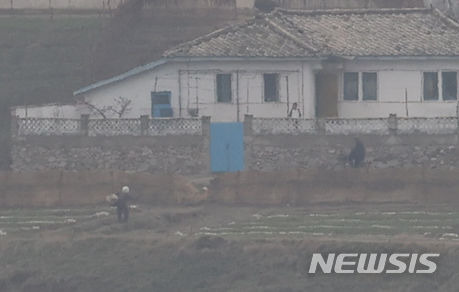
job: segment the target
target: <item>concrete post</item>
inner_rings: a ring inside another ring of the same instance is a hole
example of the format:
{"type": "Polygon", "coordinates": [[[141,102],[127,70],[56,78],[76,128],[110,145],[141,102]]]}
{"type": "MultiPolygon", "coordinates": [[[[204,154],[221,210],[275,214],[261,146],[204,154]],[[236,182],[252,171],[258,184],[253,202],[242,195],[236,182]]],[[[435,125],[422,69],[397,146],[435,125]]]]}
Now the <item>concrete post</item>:
{"type": "Polygon", "coordinates": [[[146,136],[148,134],[149,128],[149,116],[147,115],[142,115],[140,116],[141,136],[146,136]]]}
{"type": "Polygon", "coordinates": [[[82,135],[87,136],[89,136],[89,114],[82,114],[81,116],[80,123],[80,127],[82,135]]]}
{"type": "Polygon", "coordinates": [[[325,134],[326,130],[325,123],[325,119],[317,118],[315,121],[315,128],[316,134],[321,134],[321,135],[325,134]]]}
{"type": "Polygon", "coordinates": [[[11,136],[13,137],[17,137],[19,134],[19,128],[17,116],[13,115],[11,115],[11,121],[10,119],[11,125],[11,136]]]}
{"type": "Polygon", "coordinates": [[[397,134],[398,127],[398,123],[397,116],[396,114],[390,114],[388,120],[388,125],[389,133],[393,135],[397,134]]]}
{"type": "Polygon", "coordinates": [[[202,129],[202,135],[206,137],[210,137],[210,131],[211,117],[209,116],[203,116],[201,117],[202,129]]]}
{"type": "Polygon", "coordinates": [[[244,136],[251,136],[253,133],[253,115],[246,114],[244,117],[244,136]]]}

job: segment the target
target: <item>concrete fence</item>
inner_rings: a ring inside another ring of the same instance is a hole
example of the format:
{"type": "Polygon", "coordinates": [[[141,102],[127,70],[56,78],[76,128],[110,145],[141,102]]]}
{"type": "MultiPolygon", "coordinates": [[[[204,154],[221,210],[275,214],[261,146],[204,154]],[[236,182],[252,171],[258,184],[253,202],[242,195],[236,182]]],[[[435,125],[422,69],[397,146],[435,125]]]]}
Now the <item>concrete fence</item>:
{"type": "Polygon", "coordinates": [[[421,118],[400,118],[395,115],[391,115],[387,118],[355,119],[317,119],[313,120],[309,119],[273,118],[255,118],[247,114],[245,118],[245,128],[246,132],[256,135],[271,135],[286,134],[291,135],[312,134],[335,135],[360,135],[364,134],[379,135],[410,134],[456,134],[459,130],[459,119],[455,117],[421,118]]]}
{"type": "Polygon", "coordinates": [[[104,195],[118,189],[121,184],[128,183],[145,196],[143,202],[168,203],[192,201],[201,195],[185,181],[178,183],[167,178],[186,176],[206,176],[213,175],[217,178],[210,187],[211,198],[214,202],[275,205],[357,201],[366,202],[458,203],[459,141],[456,118],[422,119],[402,119],[392,116],[386,119],[366,120],[323,120],[261,119],[246,116],[244,123],[245,172],[233,174],[210,174],[211,156],[210,118],[206,117],[190,124],[169,120],[134,119],[129,121],[93,120],[86,118],[53,123],[61,128],[61,123],[67,123],[64,128],[75,129],[77,134],[68,134],[48,129],[45,133],[15,129],[18,134],[12,139],[12,172],[0,173],[0,206],[43,206],[87,204],[99,203],[104,195]],[[366,147],[365,167],[354,169],[347,164],[347,157],[353,144],[354,129],[366,147]],[[199,123],[199,131],[191,129],[192,134],[183,134],[175,131],[171,134],[153,135],[157,127],[171,131],[177,128],[186,133],[190,133],[186,127],[199,123]],[[127,123],[114,134],[105,130],[121,127],[118,123],[127,123]],[[168,126],[158,126],[157,121],[165,122],[168,126]],[[181,188],[170,188],[171,183],[181,188]],[[194,194],[190,199],[186,194],[194,194]]]}
{"type": "Polygon", "coordinates": [[[82,136],[154,136],[177,135],[202,135],[204,128],[209,127],[210,121],[210,117],[183,119],[151,119],[147,116],[142,116],[138,119],[90,119],[88,115],[82,115],[80,119],[46,118],[13,118],[12,125],[12,130],[13,136],[63,136],[67,135],[82,136]]]}
{"type": "MultiPolygon", "coordinates": [[[[297,135],[305,134],[328,135],[361,135],[365,134],[378,135],[411,134],[456,134],[459,130],[459,119],[455,117],[421,118],[398,118],[395,114],[385,118],[361,119],[313,119],[269,118],[255,118],[250,115],[246,115],[244,121],[245,135],[276,135],[280,134],[297,135]]],[[[82,115],[80,119],[44,118],[13,118],[13,136],[53,136],[72,135],[95,136],[154,136],[177,135],[202,135],[204,129],[209,127],[211,122],[210,117],[181,119],[151,119],[147,116],[142,116],[138,119],[89,119],[89,115],[82,115]]]]}

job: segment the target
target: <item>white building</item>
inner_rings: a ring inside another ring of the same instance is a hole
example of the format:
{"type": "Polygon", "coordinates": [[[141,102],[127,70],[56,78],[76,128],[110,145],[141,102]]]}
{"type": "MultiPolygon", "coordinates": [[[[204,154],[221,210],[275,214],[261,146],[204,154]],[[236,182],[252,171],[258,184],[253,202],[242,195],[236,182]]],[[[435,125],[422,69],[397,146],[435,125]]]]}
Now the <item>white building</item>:
{"type": "Polygon", "coordinates": [[[75,109],[74,117],[90,112],[95,117],[99,116],[94,109],[104,109],[107,116],[117,117],[116,111],[109,111],[118,97],[131,101],[123,117],[138,117],[142,115],[183,117],[198,116],[211,116],[213,121],[241,121],[246,113],[258,117],[286,117],[293,104],[297,103],[303,118],[311,119],[319,117],[360,118],[387,117],[392,114],[402,117],[437,117],[456,116],[457,109],[459,58],[459,24],[436,10],[428,9],[333,10],[305,11],[292,11],[279,9],[270,14],[259,16],[243,24],[226,28],[168,50],[160,60],[132,70],[119,76],[93,84],[73,93],[81,105],[75,109]]]}

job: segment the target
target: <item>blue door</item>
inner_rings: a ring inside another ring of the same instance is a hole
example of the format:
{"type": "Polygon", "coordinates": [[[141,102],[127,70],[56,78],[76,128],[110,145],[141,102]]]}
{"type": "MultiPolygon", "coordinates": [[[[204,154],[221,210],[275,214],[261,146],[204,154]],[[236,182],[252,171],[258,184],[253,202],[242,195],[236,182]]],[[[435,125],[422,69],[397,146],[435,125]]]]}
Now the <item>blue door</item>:
{"type": "Polygon", "coordinates": [[[211,168],[212,172],[233,172],[242,171],[244,168],[244,148],[243,137],[244,135],[242,123],[211,123],[211,141],[210,145],[211,159],[211,168]]]}

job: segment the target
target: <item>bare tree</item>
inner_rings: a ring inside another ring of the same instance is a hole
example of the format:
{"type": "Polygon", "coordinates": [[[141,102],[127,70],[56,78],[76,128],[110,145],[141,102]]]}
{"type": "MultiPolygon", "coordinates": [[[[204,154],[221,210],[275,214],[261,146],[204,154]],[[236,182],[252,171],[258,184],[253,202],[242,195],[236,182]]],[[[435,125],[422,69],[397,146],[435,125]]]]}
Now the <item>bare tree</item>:
{"type": "Polygon", "coordinates": [[[112,107],[111,106],[107,106],[99,107],[92,104],[90,102],[84,101],[83,104],[87,106],[91,112],[91,113],[95,113],[100,115],[103,119],[107,119],[107,113],[110,112],[112,107]]]}
{"type": "Polygon", "coordinates": [[[117,117],[121,119],[123,116],[132,110],[131,103],[132,105],[132,100],[121,96],[119,97],[114,99],[113,104],[114,105],[108,106],[97,106],[87,101],[84,101],[83,104],[87,106],[91,112],[100,115],[103,119],[107,119],[109,117],[110,113],[113,113],[117,115],[117,117]]]}
{"type": "Polygon", "coordinates": [[[114,100],[114,104],[116,104],[110,110],[118,115],[118,118],[121,118],[130,111],[131,111],[132,108],[130,106],[132,102],[133,101],[129,99],[121,96],[114,100]]]}

